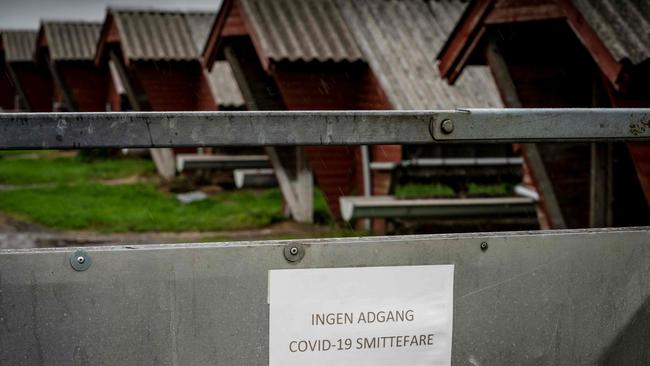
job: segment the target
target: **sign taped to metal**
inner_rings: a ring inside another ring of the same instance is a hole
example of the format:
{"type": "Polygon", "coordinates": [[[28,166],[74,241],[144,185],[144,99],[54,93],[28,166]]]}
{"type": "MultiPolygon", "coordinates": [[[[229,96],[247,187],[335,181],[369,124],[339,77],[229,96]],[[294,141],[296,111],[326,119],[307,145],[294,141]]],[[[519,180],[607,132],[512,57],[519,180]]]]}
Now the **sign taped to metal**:
{"type": "Polygon", "coordinates": [[[269,362],[270,366],[289,365],[396,365],[400,364],[417,365],[451,365],[454,265],[428,265],[422,266],[269,270],[269,299],[270,307],[269,362]]]}

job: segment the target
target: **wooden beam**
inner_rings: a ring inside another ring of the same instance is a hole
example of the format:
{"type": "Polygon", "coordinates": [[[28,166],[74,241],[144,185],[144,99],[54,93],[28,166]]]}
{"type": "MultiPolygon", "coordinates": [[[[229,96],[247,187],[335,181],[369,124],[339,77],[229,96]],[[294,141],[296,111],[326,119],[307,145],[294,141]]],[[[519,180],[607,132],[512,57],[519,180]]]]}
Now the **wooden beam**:
{"type": "Polygon", "coordinates": [[[499,8],[492,10],[485,19],[485,24],[491,24],[512,23],[534,21],[541,20],[562,19],[565,17],[564,13],[558,5],[549,0],[550,4],[541,4],[499,8]]]}
{"type": "MultiPolygon", "coordinates": [[[[132,109],[136,111],[146,111],[151,109],[146,96],[142,93],[138,93],[133,81],[121,59],[112,49],[109,53],[110,57],[109,64],[110,70],[115,70],[119,78],[121,85],[124,89],[132,109]]],[[[155,164],[157,172],[162,179],[166,180],[170,180],[174,178],[176,174],[176,169],[173,149],[169,148],[154,148],[149,149],[151,157],[155,164]]]]}
{"type": "Polygon", "coordinates": [[[115,70],[119,79],[120,85],[123,87],[130,105],[134,111],[145,111],[146,109],[141,97],[138,96],[133,84],[124,64],[123,64],[121,59],[112,49],[109,53],[110,57],[109,66],[111,70],[115,70]]]}
{"type": "MultiPolygon", "coordinates": [[[[230,64],[234,75],[249,110],[285,110],[286,108],[274,81],[264,70],[250,40],[244,37],[235,37],[223,46],[226,59],[230,64]]],[[[294,221],[308,223],[313,222],[313,175],[302,147],[269,147],[265,148],[275,172],[277,181],[294,221]]]]}
{"type": "Polygon", "coordinates": [[[55,83],[61,92],[62,94],[64,103],[67,110],[73,112],[78,112],[78,106],[72,93],[65,80],[61,74],[57,64],[50,57],[47,53],[44,60],[47,65],[50,72],[55,83]]]}
{"type": "Polygon", "coordinates": [[[29,100],[28,101],[27,95],[18,77],[13,68],[11,63],[6,63],[6,68],[9,75],[14,84],[18,95],[21,101],[21,105],[28,111],[32,111],[32,107],[29,100]]]}
{"type": "MultiPolygon", "coordinates": [[[[536,187],[541,198],[541,202],[542,208],[548,217],[550,227],[558,229],[566,228],[566,223],[554,190],[553,185],[548,176],[544,162],[536,144],[524,144],[523,149],[527,163],[533,174],[536,187]]],[[[513,80],[511,76],[506,62],[498,46],[495,41],[490,41],[486,51],[486,55],[487,61],[505,105],[510,108],[521,108],[522,104],[520,100],[513,80]]],[[[544,225],[543,220],[540,224],[544,225]]]]}
{"type": "Polygon", "coordinates": [[[464,60],[467,60],[477,42],[484,30],[482,24],[490,9],[494,6],[495,0],[478,0],[470,3],[469,8],[467,9],[441,51],[439,55],[439,62],[438,66],[442,77],[448,79],[450,83],[453,83],[464,66],[464,60]]]}
{"type": "Polygon", "coordinates": [[[204,49],[202,55],[203,64],[206,68],[211,69],[216,59],[222,37],[222,33],[227,20],[233,7],[234,0],[223,0],[219,11],[211,29],[204,49]]]}

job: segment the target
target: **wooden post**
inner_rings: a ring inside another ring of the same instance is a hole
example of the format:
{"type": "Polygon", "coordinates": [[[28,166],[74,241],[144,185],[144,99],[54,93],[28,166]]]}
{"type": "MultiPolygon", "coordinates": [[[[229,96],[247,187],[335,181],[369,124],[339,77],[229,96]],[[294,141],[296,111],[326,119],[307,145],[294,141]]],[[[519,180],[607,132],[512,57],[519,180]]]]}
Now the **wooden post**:
{"type": "MultiPolygon", "coordinates": [[[[114,70],[119,78],[119,83],[124,89],[132,109],[136,111],[142,111],[150,109],[145,96],[139,96],[127,71],[114,51],[110,51],[109,67],[114,70]]],[[[167,181],[173,179],[176,173],[176,163],[174,158],[173,149],[169,148],[149,148],[151,157],[155,164],[158,173],[161,178],[167,181]]],[[[116,88],[118,84],[116,81],[116,88]]]]}
{"type": "Polygon", "coordinates": [[[51,74],[54,81],[60,90],[61,90],[64,101],[65,106],[68,111],[74,112],[78,112],[78,107],[75,100],[73,95],[63,77],[60,73],[57,64],[52,60],[47,53],[45,56],[45,62],[46,62],[51,74]]]}
{"type": "MultiPolygon", "coordinates": [[[[298,222],[307,223],[313,223],[313,175],[303,147],[266,147],[265,149],[273,168],[284,199],[294,220],[298,222]]],[[[253,45],[248,41],[239,40],[225,45],[224,52],[226,59],[229,63],[249,110],[282,110],[286,109],[276,85],[263,69],[260,63],[253,45]]]]}
{"type": "MultiPolygon", "coordinates": [[[[537,145],[528,143],[522,146],[528,164],[535,178],[537,188],[550,222],[548,227],[544,227],[544,221],[539,224],[545,229],[552,227],[558,229],[566,228],[566,224],[551,181],[548,176],[545,165],[537,145]]],[[[521,108],[522,104],[520,100],[514,83],[512,79],[506,63],[495,41],[491,41],[488,45],[486,55],[488,64],[498,87],[505,105],[510,108],[521,108]]]]}

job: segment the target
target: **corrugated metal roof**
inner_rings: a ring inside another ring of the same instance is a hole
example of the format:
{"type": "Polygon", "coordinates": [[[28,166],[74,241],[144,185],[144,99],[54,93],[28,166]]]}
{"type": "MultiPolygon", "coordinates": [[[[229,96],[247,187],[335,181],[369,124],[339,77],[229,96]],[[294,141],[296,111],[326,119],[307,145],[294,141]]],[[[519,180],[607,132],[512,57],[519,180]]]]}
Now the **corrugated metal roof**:
{"type": "Polygon", "coordinates": [[[362,59],[362,54],[333,0],[240,0],[245,12],[258,40],[263,53],[268,58],[275,61],[287,60],[292,61],[357,61],[362,59]]]}
{"type": "Polygon", "coordinates": [[[6,62],[19,62],[32,61],[36,45],[37,31],[27,30],[7,30],[1,32],[2,41],[5,54],[5,58],[6,62]]]}
{"type": "Polygon", "coordinates": [[[395,109],[449,109],[465,107],[501,107],[502,103],[493,79],[486,67],[469,67],[455,86],[450,86],[441,79],[435,61],[436,55],[453,29],[455,23],[463,12],[466,3],[458,1],[390,0],[383,1],[368,0],[337,0],[338,5],[364,55],[364,59],[368,62],[395,109]]]}
{"type": "Polygon", "coordinates": [[[174,61],[195,60],[199,57],[195,42],[183,12],[178,12],[154,10],[110,9],[109,14],[113,17],[119,33],[122,47],[125,57],[132,60],[170,60],[174,61]]]}
{"type": "Polygon", "coordinates": [[[646,0],[571,0],[607,47],[617,61],[628,60],[633,64],[638,64],[650,58],[650,1],[646,0]]]}
{"type": "Polygon", "coordinates": [[[192,12],[190,13],[186,13],[185,17],[196,49],[199,54],[202,52],[210,33],[211,29],[216,17],[216,12],[192,12]]]}
{"type": "Polygon", "coordinates": [[[244,105],[244,100],[234,76],[231,68],[228,62],[223,61],[219,61],[214,63],[212,71],[208,73],[208,78],[213,95],[220,106],[231,107],[240,107],[244,105]]]}
{"type": "Polygon", "coordinates": [[[43,22],[43,28],[47,40],[50,56],[52,60],[92,60],[95,52],[101,29],[101,23],[87,22],[48,22],[43,22]]]}

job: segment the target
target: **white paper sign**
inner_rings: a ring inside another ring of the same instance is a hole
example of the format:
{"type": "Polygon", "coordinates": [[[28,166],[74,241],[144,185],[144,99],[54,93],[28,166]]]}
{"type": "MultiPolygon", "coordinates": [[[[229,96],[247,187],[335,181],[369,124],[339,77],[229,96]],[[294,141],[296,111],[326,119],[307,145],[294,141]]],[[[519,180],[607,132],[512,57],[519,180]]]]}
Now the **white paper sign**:
{"type": "Polygon", "coordinates": [[[269,271],[270,332],[269,337],[269,366],[316,365],[338,366],[343,365],[451,365],[453,305],[453,265],[417,266],[316,269],[274,270],[269,271]]]}

